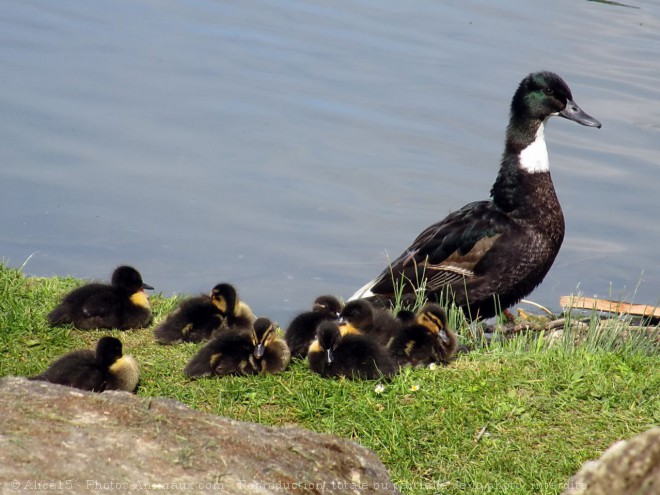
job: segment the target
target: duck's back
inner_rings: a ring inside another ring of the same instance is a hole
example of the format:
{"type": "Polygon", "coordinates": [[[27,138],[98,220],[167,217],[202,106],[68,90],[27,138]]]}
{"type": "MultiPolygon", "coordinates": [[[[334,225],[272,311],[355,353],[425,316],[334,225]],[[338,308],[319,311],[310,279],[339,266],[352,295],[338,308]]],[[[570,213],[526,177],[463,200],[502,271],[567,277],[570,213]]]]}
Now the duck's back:
{"type": "Polygon", "coordinates": [[[291,322],[287,328],[284,338],[290,349],[292,357],[300,358],[304,358],[307,354],[310,345],[316,337],[316,331],[320,323],[334,319],[333,317],[323,312],[308,311],[297,315],[291,322]]]}
{"type": "Polygon", "coordinates": [[[244,375],[257,374],[258,370],[254,364],[250,359],[253,349],[249,341],[240,331],[232,332],[216,337],[222,341],[221,351],[222,353],[218,360],[214,363],[213,369],[213,373],[219,376],[232,375],[244,375]]]}
{"type": "Polygon", "coordinates": [[[243,333],[239,331],[228,331],[214,338],[195,355],[185,367],[184,372],[191,377],[218,375],[247,374],[253,374],[257,372],[251,364],[249,360],[252,351],[252,347],[249,338],[243,333]]]}
{"type": "Polygon", "coordinates": [[[53,362],[46,371],[39,375],[29,378],[32,380],[46,381],[52,383],[69,386],[89,391],[101,392],[105,389],[108,376],[107,370],[103,370],[96,360],[95,353],[91,350],[85,349],[72,352],[53,362]]]}
{"type": "Polygon", "coordinates": [[[74,290],[65,296],[61,303],[48,315],[50,325],[73,324],[78,328],[83,329],[99,328],[109,322],[114,326],[120,322],[117,317],[121,304],[113,286],[97,283],[86,285],[74,290]]]}
{"type": "Polygon", "coordinates": [[[183,301],[179,307],[175,310],[153,331],[157,340],[162,343],[187,342],[199,342],[211,338],[213,331],[222,325],[223,319],[218,308],[214,306],[208,296],[199,296],[183,301]]]}
{"type": "Polygon", "coordinates": [[[369,337],[356,334],[346,334],[342,339],[335,353],[336,358],[333,364],[335,374],[353,378],[366,379],[377,379],[384,376],[389,378],[396,372],[394,363],[383,347],[369,337]]]}
{"type": "Polygon", "coordinates": [[[401,329],[390,341],[388,346],[388,350],[393,359],[398,366],[410,365],[414,367],[432,362],[434,349],[435,339],[431,332],[424,325],[412,324],[401,329]]]}

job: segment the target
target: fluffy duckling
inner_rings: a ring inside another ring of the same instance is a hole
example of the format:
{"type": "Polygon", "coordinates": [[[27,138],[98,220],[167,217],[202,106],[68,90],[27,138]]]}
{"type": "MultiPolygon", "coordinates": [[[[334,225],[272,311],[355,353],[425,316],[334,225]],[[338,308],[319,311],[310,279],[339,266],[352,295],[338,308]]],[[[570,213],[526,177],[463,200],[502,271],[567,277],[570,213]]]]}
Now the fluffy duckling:
{"type": "Polygon", "coordinates": [[[151,319],[151,309],[148,298],[143,289],[154,289],[143,282],[140,273],[130,266],[121,266],[114,270],[110,284],[92,283],[85,285],[70,292],[57,307],[48,314],[48,322],[53,326],[71,324],[80,329],[115,328],[123,330],[146,327],[151,319]]]}
{"type": "Polygon", "coordinates": [[[137,364],[131,356],[123,356],[121,340],[106,335],[98,341],[95,352],[89,349],[77,350],[67,354],[52,363],[42,374],[28,378],[32,380],[37,380],[69,386],[89,391],[100,392],[107,390],[120,390],[135,392],[139,379],[139,372],[137,364]]]}
{"type": "Polygon", "coordinates": [[[316,331],[319,324],[324,321],[337,320],[342,307],[340,300],[333,296],[329,295],[324,295],[316,298],[311,311],[304,312],[296,316],[289,325],[285,333],[285,339],[291,351],[292,357],[303,358],[307,355],[308,348],[316,336],[316,331]]]}
{"type": "Polygon", "coordinates": [[[214,287],[209,295],[203,295],[184,300],[176,310],[169,314],[165,320],[153,330],[155,338],[161,344],[171,344],[181,342],[199,342],[210,339],[214,333],[219,331],[237,327],[248,329],[254,320],[254,316],[251,310],[246,304],[239,300],[235,288],[228,284],[219,284],[214,287]]]}
{"type": "Polygon", "coordinates": [[[438,304],[428,303],[416,314],[409,312],[401,312],[396,316],[404,321],[404,326],[395,334],[388,344],[388,351],[398,366],[410,365],[415,367],[428,365],[433,362],[448,364],[457,351],[457,337],[448,326],[445,312],[438,304]]]}
{"type": "Polygon", "coordinates": [[[492,188],[489,200],[471,202],[423,230],[407,249],[376,277],[355,293],[350,299],[379,297],[392,301],[402,292],[414,298],[421,289],[430,300],[438,301],[444,295],[453,296],[457,305],[472,319],[491,317],[521,300],[543,281],[559,252],[565,233],[564,217],[551,177],[544,131],[548,119],[553,116],[560,116],[586,126],[601,128],[601,123],[583,111],[574,101],[571,90],[564,80],[555,73],[543,71],[530,74],[521,81],[511,101],[509,122],[499,172],[492,188]]]}
{"type": "Polygon", "coordinates": [[[254,323],[249,333],[235,329],[220,334],[213,339],[194,356],[184,369],[184,373],[190,377],[236,375],[248,375],[262,373],[276,373],[286,369],[290,360],[290,352],[285,342],[277,337],[273,323],[268,318],[258,318],[254,323]]]}
{"type": "Polygon", "coordinates": [[[247,304],[240,300],[237,291],[231,284],[226,283],[222,283],[215,286],[212,291],[211,298],[212,302],[220,311],[223,317],[223,321],[219,329],[213,332],[213,336],[224,331],[237,329],[249,332],[256,318],[251,309],[247,304]]]}
{"type": "Polygon", "coordinates": [[[355,300],[346,304],[340,313],[340,321],[345,322],[339,326],[342,334],[351,333],[361,333],[366,334],[385,347],[392,337],[401,327],[401,323],[392,314],[388,309],[384,308],[376,307],[367,300],[355,300]]]}
{"type": "Polygon", "coordinates": [[[310,369],[323,377],[335,377],[344,376],[351,379],[377,379],[383,377],[390,379],[397,371],[394,363],[383,347],[366,335],[355,333],[347,333],[342,335],[339,328],[334,322],[326,321],[319,325],[317,333],[317,339],[313,341],[308,351],[308,360],[310,369]]]}
{"type": "Polygon", "coordinates": [[[254,331],[252,335],[253,341],[255,348],[253,355],[253,365],[256,369],[258,373],[268,373],[272,374],[281,372],[287,368],[290,362],[291,354],[287,343],[282,339],[277,336],[277,329],[271,320],[262,317],[257,319],[254,323],[253,327],[254,331]]]}

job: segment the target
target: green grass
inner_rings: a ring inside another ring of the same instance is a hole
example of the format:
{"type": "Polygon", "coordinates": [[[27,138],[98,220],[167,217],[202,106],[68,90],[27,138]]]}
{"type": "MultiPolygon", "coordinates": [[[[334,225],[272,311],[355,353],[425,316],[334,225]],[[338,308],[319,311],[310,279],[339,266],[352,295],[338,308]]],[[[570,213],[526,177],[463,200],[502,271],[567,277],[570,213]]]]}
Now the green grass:
{"type": "MultiPolygon", "coordinates": [[[[295,425],[348,438],[374,450],[389,470],[393,480],[405,494],[558,494],[569,478],[586,461],[597,457],[613,442],[632,436],[660,422],[660,356],[650,345],[619,345],[614,338],[599,339],[600,327],[595,325],[578,346],[570,336],[549,349],[543,337],[522,337],[488,347],[481,343],[473,353],[462,355],[447,368],[405,370],[378,392],[373,381],[325,380],[309,372],[305,361],[294,361],[289,370],[278,375],[188,381],[181,370],[200,345],[161,346],[154,343],[151,329],[132,331],[80,331],[70,328],[48,328],[45,317],[65,293],[81,283],[73,279],[41,279],[24,277],[20,271],[0,264],[0,375],[30,375],[41,371],[56,357],[74,348],[91,347],[100,336],[108,334],[121,338],[126,352],[134,355],[142,367],[139,395],[176,399],[199,411],[276,426],[295,425]]],[[[175,307],[178,300],[157,295],[151,298],[156,323],[175,307]]],[[[470,328],[461,329],[463,341],[472,341],[470,328]]]]}

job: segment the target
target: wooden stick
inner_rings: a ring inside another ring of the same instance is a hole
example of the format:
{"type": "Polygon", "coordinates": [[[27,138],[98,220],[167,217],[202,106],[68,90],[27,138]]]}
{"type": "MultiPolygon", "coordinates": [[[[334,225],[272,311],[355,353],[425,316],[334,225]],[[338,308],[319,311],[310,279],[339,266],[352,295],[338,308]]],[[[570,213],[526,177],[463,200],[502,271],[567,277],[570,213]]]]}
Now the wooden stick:
{"type": "Polygon", "coordinates": [[[617,301],[585,297],[569,296],[562,296],[560,299],[560,304],[563,308],[588,309],[623,314],[627,314],[643,316],[650,316],[660,318],[660,308],[657,306],[653,306],[638,304],[633,304],[617,301]]]}

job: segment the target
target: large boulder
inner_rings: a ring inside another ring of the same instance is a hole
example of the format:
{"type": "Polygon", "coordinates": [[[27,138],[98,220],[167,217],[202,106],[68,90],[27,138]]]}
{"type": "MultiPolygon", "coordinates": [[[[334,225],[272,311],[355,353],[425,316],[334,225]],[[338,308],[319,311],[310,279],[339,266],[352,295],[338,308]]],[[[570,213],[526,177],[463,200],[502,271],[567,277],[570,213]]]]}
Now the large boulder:
{"type": "Polygon", "coordinates": [[[608,448],[598,460],[587,462],[569,482],[563,495],[655,495],[660,494],[660,427],[655,427],[626,441],[619,441],[608,448]]]}
{"type": "Polygon", "coordinates": [[[15,490],[42,489],[81,493],[112,491],[124,493],[145,493],[145,489],[159,489],[171,492],[234,494],[307,493],[340,494],[398,493],[383,466],[373,452],[350,441],[333,436],[314,433],[297,427],[277,428],[236,421],[195,411],[173,400],[145,398],[122,392],[89,393],[67,387],[13,377],[0,379],[0,491],[5,494],[15,490]]]}

